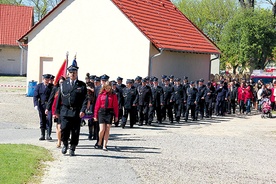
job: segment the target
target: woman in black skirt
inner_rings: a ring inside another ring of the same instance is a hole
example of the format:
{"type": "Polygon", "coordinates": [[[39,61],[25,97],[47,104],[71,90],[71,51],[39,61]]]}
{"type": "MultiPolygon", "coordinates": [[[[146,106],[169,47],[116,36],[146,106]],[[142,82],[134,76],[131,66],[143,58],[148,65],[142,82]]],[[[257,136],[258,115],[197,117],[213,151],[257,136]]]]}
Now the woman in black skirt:
{"type": "Polygon", "coordinates": [[[103,150],[107,151],[107,144],[110,132],[110,128],[114,117],[115,115],[115,122],[119,121],[118,120],[118,113],[119,109],[118,105],[118,101],[117,97],[115,93],[113,93],[111,85],[108,83],[101,88],[100,92],[95,105],[94,114],[94,120],[99,122],[100,127],[99,136],[99,140],[95,148],[100,149],[98,148],[103,148],[103,150]],[[102,142],[103,139],[103,144],[102,142]]]}

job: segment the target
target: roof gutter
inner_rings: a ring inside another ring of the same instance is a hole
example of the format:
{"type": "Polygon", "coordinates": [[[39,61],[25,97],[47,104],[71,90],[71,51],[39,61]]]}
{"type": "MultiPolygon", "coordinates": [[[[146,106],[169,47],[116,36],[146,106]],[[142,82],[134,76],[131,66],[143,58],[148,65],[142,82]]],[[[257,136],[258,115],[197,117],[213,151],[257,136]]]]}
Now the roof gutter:
{"type": "Polygon", "coordinates": [[[160,52],[150,57],[149,64],[149,75],[147,76],[151,76],[152,74],[152,62],[153,58],[157,57],[161,55],[164,49],[165,48],[160,49],[159,47],[160,52]]]}
{"type": "Polygon", "coordinates": [[[23,74],[23,70],[24,56],[24,51],[27,51],[27,48],[22,45],[22,43],[17,40],[17,42],[19,46],[21,49],[20,64],[20,73],[21,77],[23,74]]]}

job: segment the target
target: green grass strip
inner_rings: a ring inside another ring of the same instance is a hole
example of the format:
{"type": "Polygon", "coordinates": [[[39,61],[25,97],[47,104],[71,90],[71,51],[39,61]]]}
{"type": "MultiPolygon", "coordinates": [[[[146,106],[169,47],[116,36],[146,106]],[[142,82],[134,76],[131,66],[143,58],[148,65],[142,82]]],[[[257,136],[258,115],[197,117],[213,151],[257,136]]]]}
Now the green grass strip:
{"type": "Polygon", "coordinates": [[[41,180],[41,176],[43,176],[45,165],[42,163],[48,161],[53,161],[53,158],[50,152],[45,148],[32,145],[22,144],[0,144],[0,183],[7,184],[35,183],[40,183],[41,180]]]}

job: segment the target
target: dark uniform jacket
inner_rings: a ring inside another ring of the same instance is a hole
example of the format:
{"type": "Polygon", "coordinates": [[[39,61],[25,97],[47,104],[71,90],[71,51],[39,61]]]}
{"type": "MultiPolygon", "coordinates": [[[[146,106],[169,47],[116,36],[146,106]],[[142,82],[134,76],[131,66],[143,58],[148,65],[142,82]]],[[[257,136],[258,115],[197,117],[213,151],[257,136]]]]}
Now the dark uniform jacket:
{"type": "Polygon", "coordinates": [[[55,87],[57,86],[53,87],[53,89],[51,91],[50,97],[49,97],[47,106],[46,107],[47,110],[51,111],[52,110],[52,106],[55,98],[55,96],[59,89],[59,87],[55,87]]]}
{"type": "Polygon", "coordinates": [[[205,97],[206,89],[207,88],[206,85],[201,85],[203,86],[198,87],[197,99],[195,100],[198,102],[201,100],[203,100],[200,98],[205,97]]]}
{"type": "Polygon", "coordinates": [[[188,88],[187,91],[187,105],[193,105],[196,103],[194,103],[196,100],[198,91],[195,87],[193,88],[188,88]]]}
{"type": "Polygon", "coordinates": [[[234,86],[232,86],[232,91],[230,86],[228,89],[228,98],[231,100],[236,100],[237,98],[237,88],[234,86]]]}
{"type": "Polygon", "coordinates": [[[152,95],[152,105],[155,106],[161,106],[161,103],[164,104],[164,99],[163,88],[159,86],[154,87],[154,85],[151,89],[152,95]]]}
{"type": "Polygon", "coordinates": [[[164,101],[164,105],[169,105],[171,100],[172,100],[173,96],[174,88],[169,85],[167,86],[164,85],[163,87],[164,101]]]}
{"type": "Polygon", "coordinates": [[[117,95],[119,109],[122,109],[123,105],[123,88],[121,91],[117,86],[115,90],[112,91],[116,94],[116,97],[117,95]]]}
{"type": "Polygon", "coordinates": [[[146,85],[147,86],[138,86],[137,90],[138,94],[138,105],[144,106],[142,105],[146,106],[150,104],[152,104],[152,94],[151,87],[150,87],[146,85]]]}
{"type": "Polygon", "coordinates": [[[204,98],[205,98],[205,102],[212,103],[214,101],[215,95],[215,89],[212,85],[210,88],[206,87],[206,92],[204,98]]]}
{"type": "Polygon", "coordinates": [[[176,85],[172,88],[174,88],[173,96],[173,100],[175,103],[176,104],[180,104],[184,102],[184,93],[185,93],[183,89],[183,86],[182,85],[176,86],[176,85]]]}
{"type": "Polygon", "coordinates": [[[127,87],[123,89],[123,104],[125,109],[131,109],[134,103],[135,105],[137,102],[137,92],[135,87],[133,85],[131,88],[127,88],[127,87]]]}
{"type": "Polygon", "coordinates": [[[69,78],[68,80],[64,81],[60,88],[58,96],[56,111],[56,113],[66,117],[74,117],[79,116],[80,111],[81,112],[85,112],[87,105],[88,98],[87,97],[87,90],[86,85],[83,81],[76,80],[74,86],[71,86],[69,78]]]}
{"type": "Polygon", "coordinates": [[[227,86],[222,86],[224,87],[220,87],[216,90],[217,96],[217,101],[221,101],[225,100],[225,99],[228,95],[228,90],[227,86]]]}
{"type": "Polygon", "coordinates": [[[53,84],[49,84],[46,86],[45,87],[44,83],[39,83],[36,87],[35,89],[33,98],[34,106],[44,106],[45,109],[46,107],[46,106],[48,102],[53,86],[53,84]]]}

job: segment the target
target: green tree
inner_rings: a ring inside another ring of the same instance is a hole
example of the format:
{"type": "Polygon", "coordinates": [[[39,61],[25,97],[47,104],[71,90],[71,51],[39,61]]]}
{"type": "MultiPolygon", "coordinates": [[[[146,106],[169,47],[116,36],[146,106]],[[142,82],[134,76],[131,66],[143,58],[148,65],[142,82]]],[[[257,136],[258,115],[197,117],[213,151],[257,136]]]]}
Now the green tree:
{"type": "Polygon", "coordinates": [[[22,5],[23,4],[23,0],[0,0],[0,4],[7,4],[18,5],[22,5]]]}
{"type": "Polygon", "coordinates": [[[220,41],[221,34],[223,29],[224,29],[225,24],[233,17],[239,6],[238,5],[237,0],[177,0],[173,1],[178,8],[195,24],[196,24],[198,28],[202,30],[210,39],[216,43],[220,41]]]}
{"type": "Polygon", "coordinates": [[[34,7],[34,16],[35,22],[39,21],[41,19],[50,11],[62,0],[0,0],[0,4],[7,4],[20,5],[24,5],[34,7]]]}
{"type": "Polygon", "coordinates": [[[263,69],[268,59],[272,57],[272,51],[276,44],[276,21],[268,10],[258,9],[254,11],[250,9],[240,9],[237,13],[227,24],[224,29],[222,33],[222,38],[220,43],[218,44],[223,53],[221,58],[221,62],[225,65],[230,65],[233,69],[234,73],[236,73],[236,69],[239,65],[243,69],[247,68],[252,69],[258,68],[263,69]]]}

